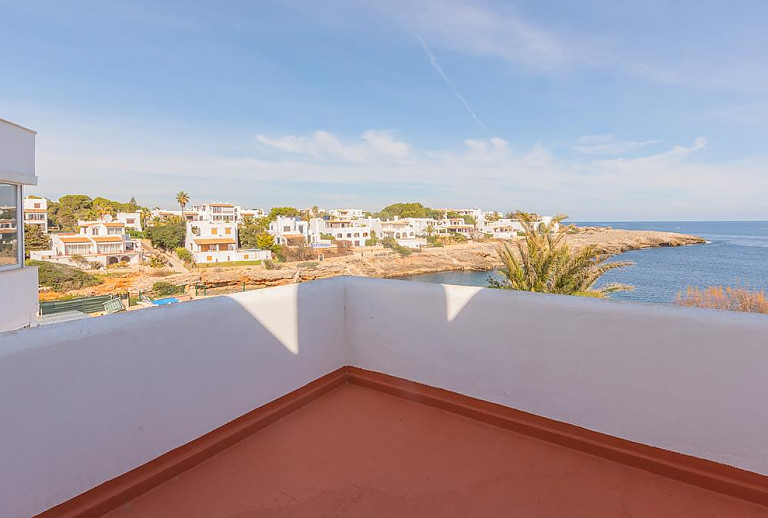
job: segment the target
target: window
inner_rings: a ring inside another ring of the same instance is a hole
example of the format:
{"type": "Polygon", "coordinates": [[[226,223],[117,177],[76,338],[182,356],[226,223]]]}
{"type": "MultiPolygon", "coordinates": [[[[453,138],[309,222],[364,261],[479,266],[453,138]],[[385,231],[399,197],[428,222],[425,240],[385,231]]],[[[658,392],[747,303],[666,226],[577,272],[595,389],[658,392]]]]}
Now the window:
{"type": "Polygon", "coordinates": [[[229,227],[225,228],[225,233],[226,235],[230,235],[231,233],[231,229],[232,228],[229,227]]]}
{"type": "Polygon", "coordinates": [[[22,242],[23,244],[22,228],[19,224],[19,209],[20,192],[21,188],[17,185],[0,183],[0,269],[2,269],[21,266],[22,242]]]}
{"type": "Polygon", "coordinates": [[[211,227],[211,235],[218,235],[218,228],[213,227],[212,229],[211,227]]]}

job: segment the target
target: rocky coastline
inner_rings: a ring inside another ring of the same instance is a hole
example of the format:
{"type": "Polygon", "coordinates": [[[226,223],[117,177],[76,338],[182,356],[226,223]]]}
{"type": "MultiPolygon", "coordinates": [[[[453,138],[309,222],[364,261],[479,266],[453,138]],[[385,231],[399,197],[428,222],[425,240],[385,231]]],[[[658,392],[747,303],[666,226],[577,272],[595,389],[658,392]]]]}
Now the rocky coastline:
{"type": "MultiPolygon", "coordinates": [[[[110,293],[147,291],[159,280],[179,285],[204,285],[209,287],[213,293],[231,291],[275,286],[345,275],[391,278],[409,275],[447,271],[488,271],[500,266],[496,250],[504,242],[491,240],[433,248],[426,248],[405,257],[388,249],[377,248],[319,262],[283,263],[276,269],[269,270],[263,266],[218,267],[194,269],[188,272],[170,271],[153,271],[144,268],[139,272],[128,272],[106,276],[103,284],[66,294],[78,296],[110,293]]],[[[582,229],[578,233],[566,234],[567,243],[575,250],[592,244],[611,256],[627,251],[647,248],[704,244],[705,240],[696,236],[675,233],[651,231],[634,231],[596,227],[582,229]]]]}

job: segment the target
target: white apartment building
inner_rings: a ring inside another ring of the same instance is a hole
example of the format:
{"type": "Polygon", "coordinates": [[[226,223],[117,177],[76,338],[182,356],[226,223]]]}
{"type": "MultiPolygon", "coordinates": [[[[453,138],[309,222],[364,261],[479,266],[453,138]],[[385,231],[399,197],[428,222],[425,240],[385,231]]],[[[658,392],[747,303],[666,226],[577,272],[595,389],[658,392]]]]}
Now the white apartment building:
{"type": "MultiPolygon", "coordinates": [[[[478,230],[484,234],[489,235],[496,239],[510,239],[516,237],[519,233],[524,231],[524,227],[517,219],[511,218],[501,218],[494,221],[485,221],[481,224],[478,224],[478,230]]],[[[552,223],[553,217],[549,216],[541,216],[535,224],[543,224],[548,225],[552,223]]],[[[555,232],[559,230],[559,224],[554,224],[553,229],[555,232]]]]}
{"type": "Polygon", "coordinates": [[[332,209],[327,212],[332,218],[337,219],[354,219],[363,218],[365,215],[365,211],[362,209],[332,209]]]}
{"type": "Polygon", "coordinates": [[[48,233],[48,200],[44,198],[28,196],[23,199],[23,210],[24,224],[35,225],[39,225],[44,233],[48,233]]]}
{"type": "Polygon", "coordinates": [[[24,267],[23,224],[23,186],[38,184],[35,172],[35,144],[36,132],[0,118],[0,295],[0,332],[36,325],[38,308],[38,282],[37,267],[24,267]]]}
{"type": "Polygon", "coordinates": [[[79,233],[59,233],[51,234],[51,250],[33,251],[29,253],[32,259],[61,263],[79,267],[87,266],[80,258],[90,263],[96,263],[104,267],[120,264],[133,265],[139,265],[142,259],[142,254],[140,241],[131,239],[125,232],[125,227],[124,223],[113,221],[111,216],[106,216],[100,221],[79,221],[79,233]]]}
{"type": "Polygon", "coordinates": [[[236,212],[236,208],[233,204],[225,203],[211,203],[207,204],[197,205],[191,207],[191,213],[197,213],[198,220],[203,221],[221,222],[225,223],[237,221],[236,212]]]}
{"type": "Polygon", "coordinates": [[[446,219],[439,220],[437,226],[437,233],[441,235],[454,235],[458,234],[470,238],[475,228],[474,225],[467,224],[462,218],[444,218],[446,219]]]}
{"type": "Polygon", "coordinates": [[[310,243],[321,243],[322,235],[330,235],[335,241],[347,241],[356,247],[362,247],[366,245],[366,241],[371,238],[371,232],[378,223],[378,219],[336,219],[326,220],[318,218],[313,218],[310,222],[311,231],[310,238],[310,243]]]}
{"type": "Polygon", "coordinates": [[[290,241],[303,240],[307,243],[311,243],[309,227],[309,222],[297,217],[277,216],[275,220],[270,223],[268,233],[274,237],[277,244],[286,245],[290,241]]]}
{"type": "Polygon", "coordinates": [[[272,255],[270,250],[248,249],[238,249],[238,233],[237,224],[233,222],[225,222],[205,220],[201,221],[190,221],[186,223],[186,230],[185,247],[192,253],[196,263],[203,264],[260,260],[271,259],[272,255]]]}
{"type": "Polygon", "coordinates": [[[246,218],[252,218],[254,219],[264,217],[266,214],[264,210],[259,208],[251,208],[251,209],[235,206],[235,218],[238,223],[242,221],[246,218]]]}

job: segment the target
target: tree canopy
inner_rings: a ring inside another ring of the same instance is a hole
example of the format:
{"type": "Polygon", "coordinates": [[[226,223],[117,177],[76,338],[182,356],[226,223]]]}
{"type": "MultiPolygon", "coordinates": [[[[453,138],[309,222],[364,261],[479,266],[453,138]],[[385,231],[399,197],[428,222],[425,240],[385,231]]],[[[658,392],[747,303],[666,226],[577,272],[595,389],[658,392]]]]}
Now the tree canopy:
{"type": "Polygon", "coordinates": [[[397,203],[389,205],[373,215],[383,220],[390,220],[396,217],[401,218],[429,218],[438,219],[442,216],[442,211],[437,210],[426,207],[422,204],[417,202],[412,202],[408,203],[397,203]]]}

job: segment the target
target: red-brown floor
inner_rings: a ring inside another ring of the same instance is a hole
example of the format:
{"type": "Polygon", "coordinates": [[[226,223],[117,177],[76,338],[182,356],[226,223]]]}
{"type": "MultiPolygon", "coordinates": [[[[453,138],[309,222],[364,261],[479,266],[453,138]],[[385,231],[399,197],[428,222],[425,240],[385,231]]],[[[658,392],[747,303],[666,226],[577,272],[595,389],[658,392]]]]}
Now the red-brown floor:
{"type": "Polygon", "coordinates": [[[344,385],[199,465],[112,512],[110,517],[239,517],[262,516],[403,516],[636,517],[768,517],[766,508],[535,439],[440,410],[355,385],[344,385]]]}

